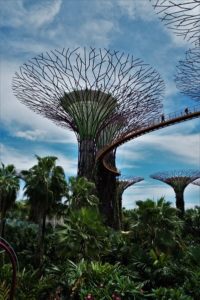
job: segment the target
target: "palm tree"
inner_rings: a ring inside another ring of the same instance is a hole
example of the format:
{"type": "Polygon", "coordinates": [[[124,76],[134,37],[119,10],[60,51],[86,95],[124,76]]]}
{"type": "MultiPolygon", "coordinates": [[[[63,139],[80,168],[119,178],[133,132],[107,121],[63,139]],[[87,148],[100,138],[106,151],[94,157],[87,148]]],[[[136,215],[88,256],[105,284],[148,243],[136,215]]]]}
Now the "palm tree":
{"type": "Polygon", "coordinates": [[[31,168],[27,171],[22,171],[21,174],[25,182],[24,191],[25,189],[24,195],[26,195],[28,199],[30,206],[30,217],[35,221],[39,223],[39,258],[40,260],[43,253],[45,231],[46,219],[47,215],[51,213],[54,210],[56,210],[56,204],[59,204],[64,196],[66,195],[67,189],[67,185],[63,168],[59,166],[56,166],[56,162],[57,158],[53,156],[42,157],[36,156],[38,163],[31,168]]]}
{"type": "Polygon", "coordinates": [[[11,164],[6,166],[2,163],[1,162],[0,173],[0,234],[3,238],[4,237],[4,233],[5,225],[6,219],[5,221],[7,211],[11,208],[14,203],[16,199],[18,190],[19,190],[20,186],[15,167],[11,164]]]}
{"type": "Polygon", "coordinates": [[[134,210],[133,218],[131,227],[133,234],[134,238],[140,241],[144,248],[146,249],[150,247],[158,253],[161,251],[166,253],[170,252],[180,246],[180,234],[182,226],[182,222],[176,214],[176,209],[171,206],[170,202],[166,202],[163,197],[155,202],[149,198],[145,201],[135,201],[138,208],[134,210]]]}
{"type": "Polygon", "coordinates": [[[98,198],[95,195],[95,184],[92,182],[88,181],[88,179],[84,177],[71,177],[70,176],[68,185],[69,189],[69,192],[67,196],[67,202],[70,208],[73,209],[79,209],[82,207],[92,207],[97,206],[98,202],[98,198]]]}

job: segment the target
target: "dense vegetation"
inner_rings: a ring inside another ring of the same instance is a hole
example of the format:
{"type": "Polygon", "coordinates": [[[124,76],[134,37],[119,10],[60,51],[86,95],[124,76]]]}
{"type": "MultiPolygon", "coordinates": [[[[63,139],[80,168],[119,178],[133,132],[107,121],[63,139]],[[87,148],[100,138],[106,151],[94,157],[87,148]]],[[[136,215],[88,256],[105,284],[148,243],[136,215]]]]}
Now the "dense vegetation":
{"type": "MultiPolygon", "coordinates": [[[[1,207],[1,220],[4,236],[16,251],[19,262],[19,268],[16,295],[17,300],[80,299],[93,300],[131,300],[135,299],[192,300],[200,299],[200,207],[187,210],[183,219],[178,218],[177,210],[162,198],[156,202],[150,199],[136,202],[136,208],[132,210],[123,210],[123,226],[122,231],[116,231],[105,225],[104,221],[98,210],[98,200],[95,194],[94,184],[83,178],[70,178],[67,183],[64,179],[64,174],[61,167],[56,166],[56,158],[52,157],[45,159],[38,158],[38,164],[28,171],[22,172],[21,177],[25,182],[24,195],[28,198],[14,203],[13,198],[8,198],[8,191],[17,192],[19,185],[15,171],[14,166],[3,166],[0,185],[2,190],[0,201],[1,207]],[[1,205],[9,200],[9,206],[1,205]],[[5,190],[6,182],[10,183],[5,190]]],[[[11,278],[11,266],[7,257],[4,252],[0,252],[0,293],[4,294],[6,300],[11,278]]]]}

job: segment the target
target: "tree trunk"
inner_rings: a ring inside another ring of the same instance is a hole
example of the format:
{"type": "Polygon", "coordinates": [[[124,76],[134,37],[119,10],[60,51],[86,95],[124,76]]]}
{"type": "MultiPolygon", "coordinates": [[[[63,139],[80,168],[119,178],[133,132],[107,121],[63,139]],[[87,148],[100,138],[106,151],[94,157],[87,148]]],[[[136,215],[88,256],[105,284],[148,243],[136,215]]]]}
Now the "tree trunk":
{"type": "Polygon", "coordinates": [[[119,214],[120,224],[122,224],[122,215],[123,217],[122,210],[122,193],[120,192],[117,193],[118,202],[119,210],[119,214]]]}
{"type": "MultiPolygon", "coordinates": [[[[117,230],[119,230],[121,226],[120,222],[119,211],[119,205],[117,197],[117,190],[116,175],[112,173],[105,169],[102,162],[99,162],[98,167],[97,165],[96,182],[97,194],[99,198],[99,209],[101,214],[102,214],[105,221],[105,224],[117,230]]],[[[115,165],[115,156],[112,152],[108,158],[111,163],[115,165]]]]}
{"type": "Polygon", "coordinates": [[[179,209],[180,212],[178,213],[179,217],[183,218],[181,217],[183,217],[185,212],[184,201],[184,189],[182,190],[175,190],[176,198],[176,208],[179,209]]]}
{"type": "Polygon", "coordinates": [[[4,211],[1,213],[0,228],[0,235],[3,239],[5,235],[5,229],[6,217],[6,213],[4,211]]]}
{"type": "Polygon", "coordinates": [[[95,156],[95,144],[93,140],[81,140],[79,143],[79,148],[78,167],[78,176],[81,177],[86,177],[88,180],[93,181],[94,179],[94,174],[95,156]]]}
{"type": "Polygon", "coordinates": [[[36,263],[37,265],[41,265],[43,256],[44,254],[44,238],[45,234],[46,220],[46,214],[43,214],[41,218],[40,219],[39,225],[38,242],[38,250],[36,254],[36,263]]]}

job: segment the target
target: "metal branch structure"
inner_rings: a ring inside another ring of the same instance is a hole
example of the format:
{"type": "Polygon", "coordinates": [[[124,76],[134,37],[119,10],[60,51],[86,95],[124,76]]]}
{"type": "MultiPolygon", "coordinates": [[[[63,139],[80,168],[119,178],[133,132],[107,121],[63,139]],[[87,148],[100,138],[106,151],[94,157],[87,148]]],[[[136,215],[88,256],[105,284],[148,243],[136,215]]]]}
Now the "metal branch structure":
{"type": "Polygon", "coordinates": [[[117,180],[117,197],[119,209],[119,218],[121,222],[122,220],[122,196],[125,190],[136,183],[140,182],[141,181],[145,179],[142,177],[137,177],[127,178],[127,179],[122,177],[122,178],[117,180]]]}
{"type": "Polygon", "coordinates": [[[77,48],[72,50],[68,49],[57,50],[44,53],[30,60],[20,67],[20,71],[16,73],[13,79],[13,89],[14,93],[21,102],[37,113],[49,118],[57,124],[66,127],[75,132],[79,145],[78,170],[78,175],[92,180],[94,170],[97,140],[103,130],[111,124],[115,124],[121,119],[127,130],[135,128],[146,122],[162,110],[161,100],[163,96],[164,84],[158,73],[148,65],[145,64],[142,60],[133,58],[133,56],[118,52],[104,49],[84,48],[77,48]]]}
{"type": "Polygon", "coordinates": [[[176,85],[179,90],[184,94],[188,96],[192,99],[196,101],[200,102],[200,43],[199,45],[192,49],[190,49],[186,52],[186,56],[185,60],[181,60],[177,66],[177,70],[175,78],[176,85]]]}
{"type": "Polygon", "coordinates": [[[193,182],[191,183],[200,187],[200,178],[198,179],[193,182]]]}
{"type": "Polygon", "coordinates": [[[195,43],[199,41],[200,35],[200,0],[149,0],[152,4],[158,15],[160,15],[160,18],[168,28],[173,30],[173,31],[177,36],[181,36],[188,41],[195,43]]]}
{"type": "Polygon", "coordinates": [[[171,186],[174,190],[176,197],[176,206],[178,210],[179,208],[180,213],[179,215],[183,218],[185,210],[184,205],[184,191],[188,184],[189,184],[200,177],[200,170],[173,170],[175,171],[161,172],[151,175],[151,178],[153,178],[161,181],[166,183],[171,186]]]}

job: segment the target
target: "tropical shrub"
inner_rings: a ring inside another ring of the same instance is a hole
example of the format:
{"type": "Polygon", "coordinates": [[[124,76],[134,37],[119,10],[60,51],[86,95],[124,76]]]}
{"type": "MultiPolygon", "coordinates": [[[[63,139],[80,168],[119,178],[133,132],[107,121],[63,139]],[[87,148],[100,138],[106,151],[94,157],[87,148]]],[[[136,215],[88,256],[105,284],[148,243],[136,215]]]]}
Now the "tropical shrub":
{"type": "Polygon", "coordinates": [[[58,232],[60,247],[62,250],[62,254],[68,258],[72,258],[76,261],[78,261],[82,258],[89,259],[98,259],[104,252],[107,246],[108,236],[107,232],[107,228],[103,224],[100,215],[96,208],[86,208],[84,207],[79,210],[75,210],[70,213],[64,220],[64,224],[58,232]]]}
{"type": "Polygon", "coordinates": [[[170,289],[164,288],[158,288],[160,289],[153,290],[152,297],[152,299],[159,300],[171,300],[169,299],[178,300],[193,300],[193,298],[189,296],[184,293],[183,289],[178,289],[168,288],[170,289]]]}
{"type": "Polygon", "coordinates": [[[9,300],[10,290],[9,285],[8,287],[4,281],[2,282],[0,282],[0,300],[9,300]]]}
{"type": "Polygon", "coordinates": [[[137,201],[136,203],[138,207],[135,211],[130,229],[132,233],[132,237],[135,242],[140,243],[141,247],[150,249],[153,248],[158,254],[159,252],[170,253],[177,252],[181,250],[183,246],[182,244],[181,233],[183,223],[177,216],[176,209],[171,207],[170,203],[165,201],[163,197],[156,202],[152,200],[148,199],[145,201],[137,201]]]}
{"type": "Polygon", "coordinates": [[[94,300],[113,299],[117,300],[124,299],[130,300],[133,299],[144,299],[143,293],[139,289],[134,282],[134,278],[125,270],[118,264],[114,265],[107,263],[96,262],[94,261],[90,263],[82,260],[77,264],[72,263],[74,262],[70,262],[69,273],[69,284],[71,287],[72,295],[75,299],[76,295],[80,296],[76,299],[96,299],[94,300]]]}
{"type": "Polygon", "coordinates": [[[0,236],[4,237],[4,232],[6,220],[6,215],[8,211],[9,211],[14,204],[17,196],[17,192],[18,192],[20,187],[19,183],[19,179],[15,168],[14,165],[9,165],[5,166],[2,162],[0,169],[0,236]]]}

